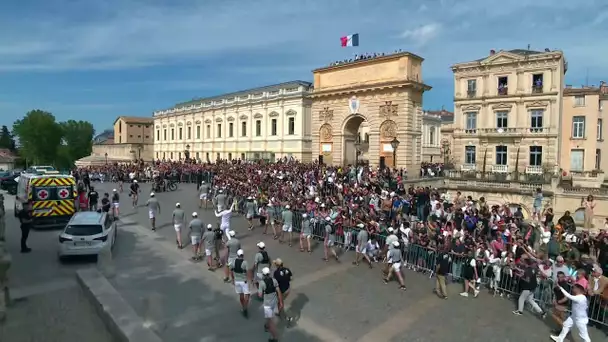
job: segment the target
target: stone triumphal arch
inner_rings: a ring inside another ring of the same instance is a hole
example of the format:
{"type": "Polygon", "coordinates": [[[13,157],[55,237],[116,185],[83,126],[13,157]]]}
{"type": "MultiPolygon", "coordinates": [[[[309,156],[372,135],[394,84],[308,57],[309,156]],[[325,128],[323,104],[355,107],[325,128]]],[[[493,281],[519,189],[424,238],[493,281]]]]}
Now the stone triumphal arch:
{"type": "Polygon", "coordinates": [[[318,152],[324,163],[332,165],[354,164],[356,160],[367,160],[373,165],[379,165],[383,159],[384,165],[417,169],[421,163],[422,109],[423,93],[431,88],[422,82],[422,58],[406,52],[357,61],[314,70],[314,86],[312,108],[312,118],[313,154],[318,152]],[[396,138],[400,143],[394,153],[391,143],[396,138]]]}

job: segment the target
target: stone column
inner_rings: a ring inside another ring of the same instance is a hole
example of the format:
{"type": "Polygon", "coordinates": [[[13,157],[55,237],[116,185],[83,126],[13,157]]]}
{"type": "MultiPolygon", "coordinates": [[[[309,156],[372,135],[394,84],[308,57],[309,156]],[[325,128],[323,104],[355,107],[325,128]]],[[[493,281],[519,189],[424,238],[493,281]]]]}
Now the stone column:
{"type": "Polygon", "coordinates": [[[8,277],[7,274],[11,264],[11,257],[6,248],[5,239],[5,221],[6,213],[4,205],[4,196],[0,193],[0,322],[4,321],[6,317],[6,309],[9,302],[8,277]]]}

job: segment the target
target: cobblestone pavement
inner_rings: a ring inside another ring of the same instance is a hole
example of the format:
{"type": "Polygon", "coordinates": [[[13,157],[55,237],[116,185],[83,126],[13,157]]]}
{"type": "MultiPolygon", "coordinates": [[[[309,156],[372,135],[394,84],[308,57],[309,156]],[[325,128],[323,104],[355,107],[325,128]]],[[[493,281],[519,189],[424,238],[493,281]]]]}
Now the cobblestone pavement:
{"type": "MultiPolygon", "coordinates": [[[[312,255],[300,253],[296,246],[289,248],[256,231],[248,232],[243,218],[235,217],[232,224],[248,258],[252,258],[258,241],[263,240],[271,257],[281,257],[295,273],[292,293],[286,307],[298,319],[294,327],[282,329],[282,340],[287,341],[356,341],[360,342],[395,341],[547,341],[551,327],[548,319],[544,322],[527,312],[523,317],[512,316],[513,304],[506,299],[494,298],[483,293],[477,298],[463,298],[457,295],[461,288],[457,283],[449,287],[450,300],[440,300],[432,294],[433,280],[424,275],[406,271],[408,290],[404,292],[398,290],[395,284],[385,285],[381,282],[379,268],[356,267],[351,264],[354,254],[348,253],[342,257],[342,263],[321,261],[322,247],[317,248],[312,255]]],[[[188,214],[196,210],[205,224],[218,222],[211,210],[198,210],[196,192],[193,184],[182,184],[176,192],[157,194],[163,210],[157,220],[158,231],[153,232],[149,229],[148,214],[145,208],[132,209],[125,193],[121,202],[121,224],[118,243],[111,260],[101,263],[101,268],[116,288],[153,329],[166,341],[213,341],[250,339],[261,340],[266,336],[261,330],[262,318],[259,302],[253,301],[250,320],[246,320],[239,316],[236,295],[231,286],[222,283],[220,272],[208,272],[204,263],[195,264],[189,261],[190,249],[178,250],[175,244],[175,232],[171,223],[171,214],[177,201],[188,214]]],[[[140,202],[145,202],[150,188],[144,184],[140,202]]],[[[97,185],[100,190],[111,190],[111,184],[97,185]]],[[[603,339],[593,331],[592,340],[603,339]]]]}
{"type": "Polygon", "coordinates": [[[8,309],[8,316],[6,322],[0,325],[0,342],[66,342],[70,341],[109,342],[113,340],[91,305],[86,299],[76,283],[74,273],[76,269],[95,266],[94,260],[86,259],[63,265],[59,264],[56,253],[58,230],[32,231],[30,235],[29,244],[33,251],[29,254],[19,254],[20,228],[13,214],[14,197],[5,194],[5,204],[7,211],[7,245],[12,257],[12,265],[9,271],[10,290],[13,301],[8,309]]]}

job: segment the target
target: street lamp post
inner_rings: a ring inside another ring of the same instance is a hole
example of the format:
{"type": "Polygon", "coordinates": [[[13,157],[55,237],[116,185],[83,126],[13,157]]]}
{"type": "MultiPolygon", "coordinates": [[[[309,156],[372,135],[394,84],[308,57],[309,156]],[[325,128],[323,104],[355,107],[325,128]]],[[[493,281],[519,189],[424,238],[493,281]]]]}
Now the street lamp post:
{"type": "Polygon", "coordinates": [[[108,162],[108,154],[106,151],[105,156],[105,163],[107,166],[108,162]]]}
{"type": "Polygon", "coordinates": [[[357,138],[354,143],[355,151],[356,149],[355,167],[358,167],[359,157],[360,153],[361,143],[359,138],[357,138]]]}
{"type": "Polygon", "coordinates": [[[397,149],[400,143],[400,142],[395,136],[391,142],[390,142],[393,152],[393,166],[395,169],[397,165],[396,160],[396,155],[397,149]]]}

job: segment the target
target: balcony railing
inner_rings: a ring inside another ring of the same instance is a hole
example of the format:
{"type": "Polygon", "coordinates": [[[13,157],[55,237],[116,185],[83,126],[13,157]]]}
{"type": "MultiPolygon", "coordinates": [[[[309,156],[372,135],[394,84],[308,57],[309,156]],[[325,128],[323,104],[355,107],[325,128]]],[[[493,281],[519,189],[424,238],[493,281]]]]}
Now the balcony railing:
{"type": "Polygon", "coordinates": [[[532,87],[532,93],[543,93],[543,86],[541,85],[536,85],[532,87]]]}
{"type": "Polygon", "coordinates": [[[522,172],[495,172],[491,170],[484,172],[480,170],[464,170],[465,165],[461,165],[462,170],[444,170],[445,177],[451,179],[467,180],[468,181],[475,180],[482,181],[515,182],[529,183],[528,190],[534,190],[538,186],[534,186],[531,184],[550,184],[554,176],[552,173],[543,173],[537,174],[522,172]]]}
{"type": "Polygon", "coordinates": [[[445,178],[453,180],[457,180],[461,182],[465,182],[473,188],[481,186],[487,186],[487,182],[494,182],[501,183],[504,185],[496,185],[496,187],[505,187],[504,183],[505,184],[518,182],[523,184],[520,186],[506,186],[508,188],[520,188],[523,190],[534,191],[541,184],[550,184],[554,176],[552,173],[532,174],[521,172],[498,172],[488,171],[484,172],[479,170],[475,171],[461,169],[463,170],[444,170],[445,178]],[[476,182],[476,184],[471,184],[471,182],[476,182]]]}
{"type": "Polygon", "coordinates": [[[467,91],[467,98],[475,98],[476,96],[476,90],[472,89],[471,89],[467,91]]]}
{"type": "Polygon", "coordinates": [[[544,172],[543,167],[541,166],[534,166],[530,165],[532,166],[527,166],[525,172],[528,174],[543,174],[544,172]]]}
{"type": "Polygon", "coordinates": [[[508,95],[508,87],[501,87],[499,88],[498,89],[498,95],[500,96],[504,96],[508,95]]]}
{"type": "Polygon", "coordinates": [[[497,173],[507,173],[508,171],[508,165],[492,165],[491,168],[492,172],[497,173]]]}
{"type": "Polygon", "coordinates": [[[503,128],[478,128],[456,129],[454,130],[454,134],[477,135],[492,135],[511,136],[515,136],[548,134],[555,133],[554,130],[547,127],[540,127],[536,128],[528,127],[507,127],[503,128]]]}

